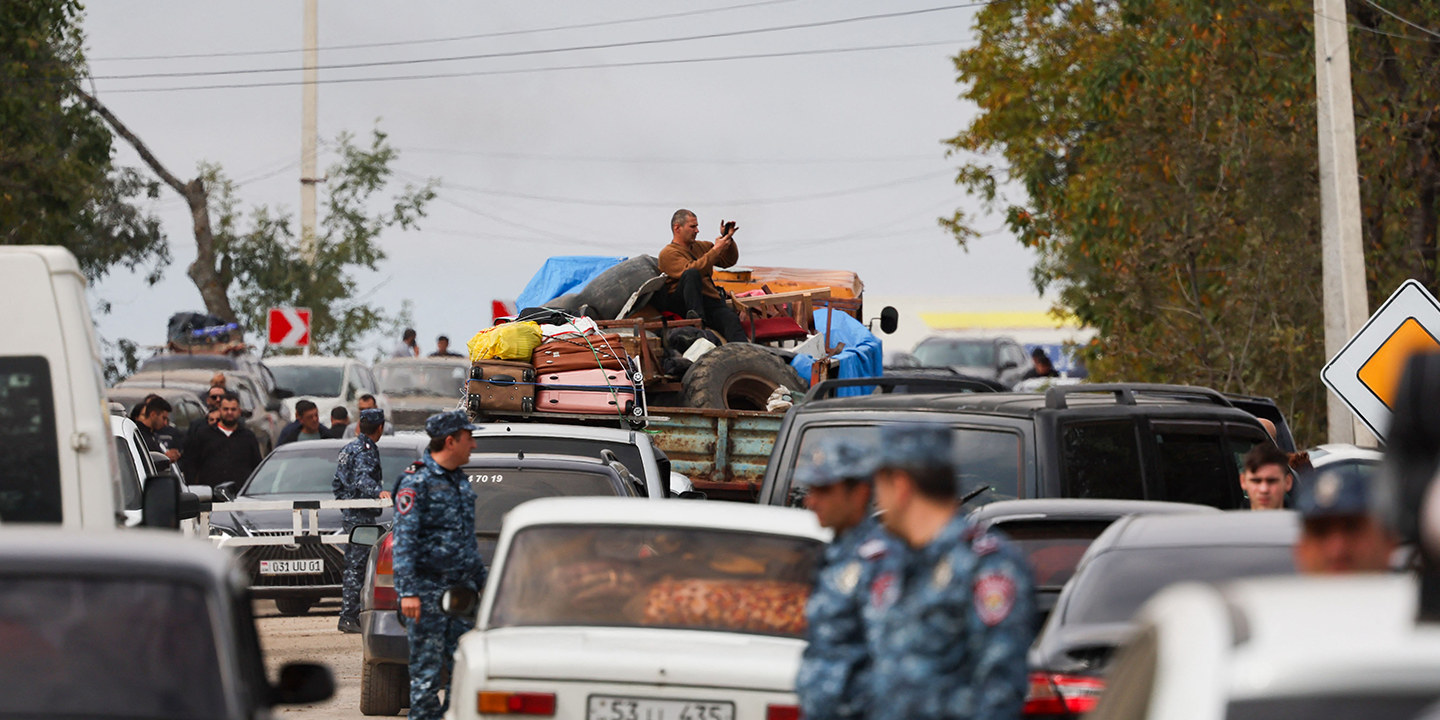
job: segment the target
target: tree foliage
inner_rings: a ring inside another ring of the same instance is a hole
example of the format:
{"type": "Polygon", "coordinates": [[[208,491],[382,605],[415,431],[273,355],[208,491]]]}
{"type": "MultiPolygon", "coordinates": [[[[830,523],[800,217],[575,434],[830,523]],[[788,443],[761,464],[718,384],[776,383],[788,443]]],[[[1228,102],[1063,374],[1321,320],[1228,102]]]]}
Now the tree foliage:
{"type": "Polygon", "coordinates": [[[370,208],[390,182],[398,152],[388,143],[386,134],[375,129],[368,145],[357,145],[353,136],[343,133],[334,144],[339,158],[328,170],[324,188],[324,212],[312,242],[302,242],[288,213],[259,205],[243,218],[232,185],[215,166],[202,166],[201,175],[210,193],[213,214],[218,218],[215,233],[221,276],[239,317],[248,329],[264,329],[267,309],[276,306],[309,307],[312,312],[311,336],[314,350],[326,355],[352,355],[365,335],[389,325],[387,313],[358,296],[354,272],[361,269],[374,270],[385,255],[376,240],[388,228],[414,229],[435,193],[436,180],[417,187],[409,183],[377,213],[370,208]]]}
{"type": "Polygon", "coordinates": [[[0,244],[58,244],[73,251],[89,279],[97,280],[118,264],[133,271],[146,265],[147,281],[156,282],[171,259],[157,218],[133,204],[136,199],[158,195],[158,186],[135,171],[112,164],[112,136],[105,124],[77,99],[73,83],[87,73],[79,21],[81,6],[73,0],[9,0],[0,4],[0,128],[0,244]]]}
{"type": "MultiPolygon", "coordinates": [[[[1312,21],[1318,21],[1308,0],[1008,0],[986,6],[977,17],[979,44],[954,58],[960,82],[981,111],[948,145],[963,161],[957,182],[1003,214],[1021,242],[1037,250],[1036,286],[1058,290],[1058,309],[1072,313],[1098,334],[1084,351],[1095,379],[1183,382],[1278,398],[1302,442],[1319,442],[1324,428],[1323,339],[1312,21]]],[[[1436,197],[1418,189],[1417,170],[1400,171],[1406,163],[1433,172],[1436,165],[1415,150],[1418,143],[1434,154],[1436,42],[1398,48],[1379,41],[1412,42],[1352,31],[1371,300],[1386,294],[1428,257],[1426,282],[1434,289],[1434,222],[1413,243],[1401,230],[1415,228],[1417,206],[1434,216],[1436,197]],[[1386,73],[1404,74],[1407,96],[1385,83],[1386,73]],[[1396,132],[1396,117],[1408,118],[1411,136],[1396,132]],[[1428,51],[1428,66],[1413,64],[1428,51]]],[[[960,213],[943,220],[962,242],[973,234],[969,218],[960,213]]]]}

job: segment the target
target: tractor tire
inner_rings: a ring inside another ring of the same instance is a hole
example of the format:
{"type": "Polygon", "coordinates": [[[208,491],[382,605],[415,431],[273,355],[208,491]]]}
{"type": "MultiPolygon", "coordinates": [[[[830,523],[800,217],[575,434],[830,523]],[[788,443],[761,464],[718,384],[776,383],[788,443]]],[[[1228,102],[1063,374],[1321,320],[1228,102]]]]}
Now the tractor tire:
{"type": "Polygon", "coordinates": [[[284,597],[275,599],[277,609],[282,615],[291,616],[305,615],[315,603],[314,598],[300,597],[284,597]]]}
{"type": "Polygon", "coordinates": [[[403,665],[364,663],[362,671],[360,709],[363,715],[376,716],[396,716],[408,703],[409,684],[407,667],[403,665]]]}
{"type": "Polygon", "coordinates": [[[682,402],[685,407],[739,410],[764,411],[769,397],[777,387],[783,385],[792,390],[801,390],[805,387],[794,369],[778,356],[762,347],[748,343],[731,343],[713,349],[694,363],[683,378],[682,402]]]}

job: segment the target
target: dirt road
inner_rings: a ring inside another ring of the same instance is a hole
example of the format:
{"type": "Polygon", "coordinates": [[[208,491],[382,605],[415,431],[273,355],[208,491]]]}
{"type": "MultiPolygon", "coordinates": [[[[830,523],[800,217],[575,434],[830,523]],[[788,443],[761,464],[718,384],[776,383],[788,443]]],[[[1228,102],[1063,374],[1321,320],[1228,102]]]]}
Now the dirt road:
{"type": "Polygon", "coordinates": [[[364,717],[359,710],[361,655],[360,635],[339,633],[336,629],[338,601],[313,608],[306,616],[286,617],[279,614],[272,601],[256,601],[254,608],[270,678],[276,677],[279,667],[289,662],[317,662],[329,665],[336,679],[336,693],[330,701],[314,705],[278,707],[275,711],[277,716],[299,720],[357,720],[364,717]]]}

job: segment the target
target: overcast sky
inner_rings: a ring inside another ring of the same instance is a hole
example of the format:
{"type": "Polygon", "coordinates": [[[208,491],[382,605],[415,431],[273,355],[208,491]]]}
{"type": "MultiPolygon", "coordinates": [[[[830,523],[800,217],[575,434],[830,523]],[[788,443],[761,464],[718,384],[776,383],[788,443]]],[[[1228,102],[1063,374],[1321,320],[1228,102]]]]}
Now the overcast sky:
{"type": "MultiPolygon", "coordinates": [[[[1033,256],[1002,231],[973,242],[967,254],[935,222],[956,207],[980,211],[953,183],[953,167],[941,143],[973,117],[974,107],[960,100],[949,56],[971,40],[973,9],[956,9],[795,29],[758,30],[955,5],[955,0],[860,2],[849,0],[753,0],[482,3],[320,1],[320,65],[427,61],[320,71],[319,136],[367,132],[378,121],[402,153],[397,168],[409,177],[439,177],[442,189],[418,231],[389,231],[380,241],[388,256],[378,272],[359,275],[361,290],[392,311],[408,298],[426,351],[440,332],[462,342],[489,322],[490,299],[513,299],[549,255],[654,255],[669,239],[668,219],[677,206],[693,209],[707,233],[723,218],[740,221],[741,264],[836,268],[858,271],[869,293],[888,295],[1035,295],[1028,278],[1033,256]],[[676,60],[917,44],[921,47],[680,63],[676,60]],[[471,72],[467,77],[350,82],[336,80],[471,72]],[[632,46],[513,55],[519,52],[617,43],[632,46]],[[498,54],[511,56],[428,62],[430,58],[498,54]],[[740,31],[725,37],[655,42],[740,31]],[[347,50],[332,46],[402,42],[347,50]]],[[[89,3],[84,25],[97,94],[178,176],[193,177],[197,161],[219,162],[242,186],[242,201],[298,210],[301,94],[299,85],[139,92],[125,90],[300,81],[301,0],[212,3],[152,1],[89,3]],[[123,79],[106,76],[269,69],[283,72],[123,79]],[[142,60],[121,58],[258,51],[280,53],[142,60]]],[[[156,288],[121,270],[93,288],[114,310],[98,319],[102,336],[159,344],[170,313],[204,307],[185,271],[194,254],[188,211],[168,187],[157,204],[175,261],[156,288]]],[[[117,139],[121,163],[139,165],[138,157],[117,139]]],[[[1001,228],[1000,217],[977,222],[983,231],[1001,228]]],[[[322,151],[322,171],[335,157],[322,151]]]]}

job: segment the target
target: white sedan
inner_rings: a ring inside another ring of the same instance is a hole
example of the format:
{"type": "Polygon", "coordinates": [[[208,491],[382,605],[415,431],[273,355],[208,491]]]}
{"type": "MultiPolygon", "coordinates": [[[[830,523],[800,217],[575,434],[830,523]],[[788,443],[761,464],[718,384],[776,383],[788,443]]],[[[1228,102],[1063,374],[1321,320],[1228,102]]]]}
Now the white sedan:
{"type": "Polygon", "coordinates": [[[454,720],[524,715],[591,720],[782,720],[799,717],[793,684],[804,646],[804,605],[829,532],[819,527],[811,513],[795,509],[708,502],[651,503],[620,498],[555,498],[531,501],[513,509],[505,520],[475,629],[459,641],[448,717],[454,720]]]}

